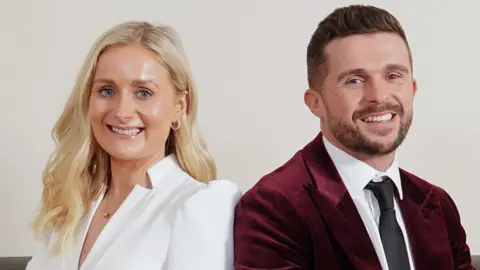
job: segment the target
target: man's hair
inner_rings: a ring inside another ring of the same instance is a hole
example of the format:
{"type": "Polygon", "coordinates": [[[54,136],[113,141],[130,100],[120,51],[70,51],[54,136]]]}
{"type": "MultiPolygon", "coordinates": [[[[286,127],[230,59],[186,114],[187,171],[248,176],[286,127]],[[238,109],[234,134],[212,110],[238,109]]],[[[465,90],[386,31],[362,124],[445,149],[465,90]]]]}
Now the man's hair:
{"type": "Polygon", "coordinates": [[[316,81],[322,81],[327,74],[325,48],[329,42],[335,39],[360,34],[368,34],[384,32],[398,34],[406,43],[410,56],[410,61],[412,60],[411,53],[404,30],[398,20],[390,13],[383,9],[372,6],[360,5],[352,5],[345,7],[337,8],[318,24],[318,26],[312,36],[307,49],[307,62],[308,82],[311,89],[316,81]]]}

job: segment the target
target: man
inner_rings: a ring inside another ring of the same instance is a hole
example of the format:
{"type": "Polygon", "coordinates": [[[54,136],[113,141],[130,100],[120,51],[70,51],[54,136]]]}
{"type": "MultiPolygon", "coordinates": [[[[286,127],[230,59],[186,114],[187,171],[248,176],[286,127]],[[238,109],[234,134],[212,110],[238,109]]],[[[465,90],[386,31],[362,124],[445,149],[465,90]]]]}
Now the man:
{"type": "Polygon", "coordinates": [[[414,97],[417,87],[412,75],[412,57],[404,31],[397,19],[385,10],[370,6],[355,5],[337,9],[321,22],[312,37],[307,52],[309,88],[304,95],[305,102],[315,116],[320,118],[322,132],[284,165],[262,178],[241,200],[237,207],[235,223],[235,269],[364,269],[419,270],[474,269],[458,211],[450,196],[443,190],[397,167],[395,152],[404,140],[412,121],[414,97]]]}

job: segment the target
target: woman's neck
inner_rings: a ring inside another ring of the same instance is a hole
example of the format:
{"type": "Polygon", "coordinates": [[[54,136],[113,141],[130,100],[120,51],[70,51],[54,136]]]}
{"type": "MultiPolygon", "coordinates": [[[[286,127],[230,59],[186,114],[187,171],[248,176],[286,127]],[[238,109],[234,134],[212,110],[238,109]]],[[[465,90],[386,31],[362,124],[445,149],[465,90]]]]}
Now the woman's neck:
{"type": "Polygon", "coordinates": [[[150,166],[155,162],[164,157],[147,158],[136,160],[119,160],[112,157],[110,158],[110,162],[111,176],[109,184],[109,190],[119,192],[129,192],[135,185],[139,185],[147,188],[151,188],[151,184],[147,172],[150,166]]]}

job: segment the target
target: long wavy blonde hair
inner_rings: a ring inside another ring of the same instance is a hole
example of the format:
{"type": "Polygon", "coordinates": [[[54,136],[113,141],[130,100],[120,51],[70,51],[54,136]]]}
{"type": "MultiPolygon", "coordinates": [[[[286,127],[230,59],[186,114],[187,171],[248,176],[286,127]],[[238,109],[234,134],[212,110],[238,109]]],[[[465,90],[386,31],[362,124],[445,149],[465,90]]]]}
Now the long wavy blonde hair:
{"type": "Polygon", "coordinates": [[[180,129],[171,130],[166,148],[166,154],[174,153],[182,169],[198,181],[207,182],[216,178],[216,170],[214,162],[207,150],[206,145],[196,126],[197,110],[197,92],[181,42],[175,31],[167,26],[155,26],[149,23],[141,21],[123,23],[112,28],[99,37],[90,50],[78,75],[73,90],[63,111],[52,131],[52,135],[56,144],[56,148],[47,164],[43,174],[43,190],[41,207],[32,227],[37,236],[47,236],[54,232],[56,236],[56,240],[53,250],[54,255],[60,253],[71,243],[73,235],[81,219],[90,210],[91,204],[105,190],[110,173],[109,156],[96,142],[92,134],[90,122],[87,115],[91,84],[99,55],[110,46],[126,44],[137,44],[154,52],[157,56],[159,61],[168,69],[174,85],[179,93],[188,93],[188,104],[186,116],[181,121],[180,129]]]}

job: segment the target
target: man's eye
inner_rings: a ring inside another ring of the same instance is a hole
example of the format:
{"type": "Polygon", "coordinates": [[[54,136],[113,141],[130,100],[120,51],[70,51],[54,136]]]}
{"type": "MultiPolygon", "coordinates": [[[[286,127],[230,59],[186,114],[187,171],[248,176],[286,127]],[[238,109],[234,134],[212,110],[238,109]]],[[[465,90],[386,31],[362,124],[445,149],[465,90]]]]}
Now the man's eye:
{"type": "Polygon", "coordinates": [[[358,84],[362,82],[361,80],[357,78],[352,78],[354,79],[351,79],[346,83],[351,84],[358,84]]]}
{"type": "Polygon", "coordinates": [[[400,78],[401,76],[397,74],[389,74],[388,77],[389,80],[392,80],[400,78]]]}

